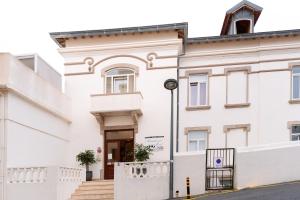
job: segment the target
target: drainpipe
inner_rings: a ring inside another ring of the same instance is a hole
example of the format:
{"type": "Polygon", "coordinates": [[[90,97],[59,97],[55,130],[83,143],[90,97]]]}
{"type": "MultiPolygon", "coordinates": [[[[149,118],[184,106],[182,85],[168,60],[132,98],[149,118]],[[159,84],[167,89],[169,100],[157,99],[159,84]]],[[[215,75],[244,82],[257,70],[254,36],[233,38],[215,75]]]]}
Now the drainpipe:
{"type": "MultiPolygon", "coordinates": [[[[179,67],[180,63],[180,57],[184,56],[185,55],[186,45],[187,40],[185,37],[183,40],[183,46],[182,53],[178,55],[177,62],[177,80],[178,84],[177,91],[177,103],[176,124],[176,152],[179,152],[179,106],[180,90],[180,84],[179,75],[180,71],[179,67]]],[[[187,30],[185,34],[187,38],[187,30]]]]}

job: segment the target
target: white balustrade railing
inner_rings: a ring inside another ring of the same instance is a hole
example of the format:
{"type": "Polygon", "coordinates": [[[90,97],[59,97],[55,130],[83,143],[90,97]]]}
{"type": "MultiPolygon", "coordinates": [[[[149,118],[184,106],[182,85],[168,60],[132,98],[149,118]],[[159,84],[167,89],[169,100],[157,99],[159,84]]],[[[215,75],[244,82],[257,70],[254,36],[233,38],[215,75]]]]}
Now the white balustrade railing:
{"type": "Polygon", "coordinates": [[[169,174],[170,161],[161,161],[159,162],[128,162],[124,163],[125,173],[127,177],[132,178],[150,178],[159,177],[168,176],[169,174]]]}
{"type": "Polygon", "coordinates": [[[70,181],[68,182],[77,181],[84,181],[84,170],[79,168],[71,168],[63,167],[59,167],[59,180],[63,182],[65,182],[70,181]]]}
{"type": "Polygon", "coordinates": [[[46,181],[47,173],[47,168],[45,167],[29,167],[25,168],[8,168],[7,171],[7,182],[10,183],[42,183],[46,181]]]}
{"type": "Polygon", "coordinates": [[[84,181],[85,177],[85,169],[81,168],[71,168],[55,166],[51,166],[47,167],[21,167],[7,168],[7,194],[10,200],[29,199],[61,200],[69,199],[71,195],[80,184],[84,181]]]}

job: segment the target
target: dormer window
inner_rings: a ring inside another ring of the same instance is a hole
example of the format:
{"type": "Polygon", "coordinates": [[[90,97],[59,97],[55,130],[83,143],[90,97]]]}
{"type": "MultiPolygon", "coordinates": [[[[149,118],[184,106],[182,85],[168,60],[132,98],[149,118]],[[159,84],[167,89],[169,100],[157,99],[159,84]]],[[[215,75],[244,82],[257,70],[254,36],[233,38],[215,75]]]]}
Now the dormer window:
{"type": "Polygon", "coordinates": [[[227,35],[242,34],[253,33],[255,25],[263,9],[263,8],[250,2],[246,0],[242,0],[241,2],[237,4],[227,11],[224,20],[221,32],[221,35],[227,35]]]}
{"type": "Polygon", "coordinates": [[[106,71],[105,76],[105,92],[106,94],[117,93],[129,93],[134,92],[135,88],[135,73],[133,70],[125,68],[116,68],[106,71]]]}
{"type": "Polygon", "coordinates": [[[252,21],[248,19],[242,19],[244,20],[239,20],[235,21],[235,34],[242,34],[251,33],[252,31],[252,21]]]}

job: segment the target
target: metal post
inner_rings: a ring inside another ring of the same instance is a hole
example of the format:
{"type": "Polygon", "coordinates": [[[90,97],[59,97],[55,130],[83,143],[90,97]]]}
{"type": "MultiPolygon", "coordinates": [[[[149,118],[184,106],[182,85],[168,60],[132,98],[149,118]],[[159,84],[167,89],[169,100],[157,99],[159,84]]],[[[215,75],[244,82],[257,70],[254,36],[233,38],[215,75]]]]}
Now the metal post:
{"type": "Polygon", "coordinates": [[[171,90],[171,120],[170,137],[170,172],[169,189],[169,197],[170,199],[173,198],[173,90],[171,90]]]}
{"type": "Polygon", "coordinates": [[[188,176],[186,179],[187,192],[187,196],[186,199],[191,199],[190,192],[190,181],[188,176]]]}
{"type": "Polygon", "coordinates": [[[176,194],[176,198],[180,197],[179,196],[179,191],[177,189],[176,194]]]}

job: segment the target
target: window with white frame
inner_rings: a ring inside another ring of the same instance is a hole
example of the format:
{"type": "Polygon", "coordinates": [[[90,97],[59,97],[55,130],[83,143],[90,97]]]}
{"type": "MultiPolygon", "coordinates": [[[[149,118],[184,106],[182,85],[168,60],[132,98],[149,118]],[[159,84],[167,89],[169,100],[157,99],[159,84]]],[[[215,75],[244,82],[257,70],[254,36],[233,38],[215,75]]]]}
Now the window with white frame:
{"type": "Polygon", "coordinates": [[[131,69],[123,68],[116,68],[106,71],[105,78],[105,92],[106,94],[117,93],[127,93],[134,92],[135,90],[135,73],[131,69]]]}
{"type": "Polygon", "coordinates": [[[208,135],[207,131],[189,131],[188,134],[188,151],[198,151],[205,150],[207,147],[207,139],[208,135]]]}
{"type": "Polygon", "coordinates": [[[189,106],[203,106],[208,105],[208,75],[206,74],[199,74],[195,75],[190,75],[189,78],[189,106]]]}
{"type": "Polygon", "coordinates": [[[293,67],[292,70],[292,98],[294,99],[298,99],[296,100],[300,99],[300,66],[296,66],[298,67],[293,67]]]}
{"type": "Polygon", "coordinates": [[[291,140],[294,141],[299,141],[300,139],[300,125],[293,125],[292,127],[291,140]]]}

